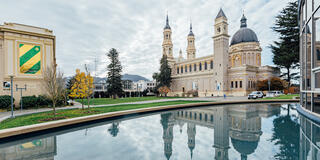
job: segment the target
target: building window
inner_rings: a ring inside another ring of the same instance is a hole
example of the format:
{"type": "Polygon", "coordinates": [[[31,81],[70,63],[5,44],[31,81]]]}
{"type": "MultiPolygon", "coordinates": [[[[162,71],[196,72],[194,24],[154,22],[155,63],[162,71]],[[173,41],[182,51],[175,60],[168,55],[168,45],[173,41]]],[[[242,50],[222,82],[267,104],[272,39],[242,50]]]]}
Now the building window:
{"type": "Polygon", "coordinates": [[[211,59],[210,65],[210,69],[213,69],[213,61],[211,59]]]}
{"type": "Polygon", "coordinates": [[[188,69],[186,64],[185,67],[185,72],[187,72],[187,68],[188,69]]]}
{"type": "Polygon", "coordinates": [[[205,70],[207,70],[207,62],[205,62],[205,70]]]}
{"type": "Polygon", "coordinates": [[[317,56],[317,60],[320,61],[320,50],[318,48],[316,51],[317,56]]]}
{"type": "Polygon", "coordinates": [[[197,71],[197,67],[195,63],[194,66],[194,71],[197,71]]]}
{"type": "Polygon", "coordinates": [[[203,70],[202,69],[202,65],[200,61],[199,66],[199,71],[203,70]]]}
{"type": "Polygon", "coordinates": [[[189,72],[192,72],[192,65],[189,65],[189,72]]]}
{"type": "Polygon", "coordinates": [[[235,88],[238,88],[238,81],[235,81],[235,88]]]}
{"type": "Polygon", "coordinates": [[[242,81],[239,81],[240,85],[239,83],[240,86],[238,87],[242,88],[242,81]]]}
{"type": "Polygon", "coordinates": [[[181,66],[181,75],[183,72],[183,66],[181,66]]]}
{"type": "Polygon", "coordinates": [[[179,74],[179,67],[177,67],[177,74],[179,74]]]}
{"type": "Polygon", "coordinates": [[[233,81],[231,81],[231,88],[233,88],[233,81]]]}

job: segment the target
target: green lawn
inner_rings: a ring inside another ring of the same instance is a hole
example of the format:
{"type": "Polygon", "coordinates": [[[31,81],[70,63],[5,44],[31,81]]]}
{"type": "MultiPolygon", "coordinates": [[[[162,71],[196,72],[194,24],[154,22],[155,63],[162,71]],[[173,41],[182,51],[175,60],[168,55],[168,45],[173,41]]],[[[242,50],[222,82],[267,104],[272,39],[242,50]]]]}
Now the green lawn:
{"type": "Polygon", "coordinates": [[[281,95],[278,97],[266,97],[263,99],[293,99],[293,97],[298,97],[301,95],[297,94],[293,94],[289,95],[281,95]]]}
{"type": "MultiPolygon", "coordinates": [[[[98,107],[90,108],[90,113],[88,109],[83,110],[79,109],[72,109],[58,110],[56,116],[57,118],[66,119],[85,116],[110,112],[127,110],[132,109],[146,108],[150,107],[161,106],[171,105],[184,104],[192,103],[207,102],[205,101],[185,101],[179,100],[177,101],[160,102],[154,103],[142,104],[138,104],[118,105],[114,106],[98,107]]],[[[52,111],[48,112],[46,112],[31,114],[32,115],[19,116],[13,119],[8,119],[4,121],[0,122],[0,129],[3,129],[16,127],[29,125],[41,123],[45,122],[49,122],[48,121],[44,121],[42,120],[49,119],[50,119],[54,117],[52,113],[52,111]]]]}
{"type": "MultiPolygon", "coordinates": [[[[143,101],[156,100],[172,98],[179,98],[177,97],[157,97],[151,96],[153,97],[137,97],[119,98],[115,99],[107,98],[99,98],[91,99],[90,101],[90,105],[95,105],[112,104],[124,103],[135,102],[143,101]]],[[[87,100],[85,98],[83,101],[86,106],[87,104],[87,100]]],[[[82,101],[81,99],[76,99],[77,102],[81,103],[82,101]]]]}

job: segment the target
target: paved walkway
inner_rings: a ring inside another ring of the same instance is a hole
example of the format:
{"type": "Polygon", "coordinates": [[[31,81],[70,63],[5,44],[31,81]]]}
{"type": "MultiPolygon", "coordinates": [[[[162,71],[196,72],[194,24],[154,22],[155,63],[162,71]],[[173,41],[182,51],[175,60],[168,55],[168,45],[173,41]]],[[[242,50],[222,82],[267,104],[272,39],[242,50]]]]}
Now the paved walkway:
{"type": "MultiPolygon", "coordinates": [[[[90,105],[90,107],[97,107],[112,106],[130,104],[144,104],[149,103],[164,102],[181,100],[198,101],[217,101],[215,102],[224,101],[232,101],[247,100],[247,97],[225,97],[227,98],[221,97],[197,97],[193,98],[182,98],[162,99],[156,100],[142,101],[134,102],[122,103],[114,104],[94,105],[90,105]]],[[[14,116],[18,116],[30,114],[43,112],[52,110],[52,108],[39,108],[41,109],[37,109],[19,110],[14,111],[14,116]]],[[[76,102],[73,102],[76,104],[73,106],[61,107],[57,107],[56,110],[82,108],[82,106],[80,103],[76,102]]],[[[7,112],[0,112],[0,122],[11,117],[11,111],[7,112]]],[[[84,105],[85,108],[88,106],[84,105]]]]}

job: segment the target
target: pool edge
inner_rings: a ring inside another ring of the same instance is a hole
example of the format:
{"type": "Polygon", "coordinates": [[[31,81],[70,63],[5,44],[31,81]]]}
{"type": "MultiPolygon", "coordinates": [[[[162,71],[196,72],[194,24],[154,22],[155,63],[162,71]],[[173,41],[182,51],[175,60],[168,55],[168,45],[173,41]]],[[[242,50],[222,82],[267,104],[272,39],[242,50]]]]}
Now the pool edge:
{"type": "Polygon", "coordinates": [[[128,115],[141,113],[152,112],[162,111],[176,109],[190,108],[208,106],[220,105],[237,104],[267,103],[278,103],[291,102],[296,103],[300,101],[296,99],[271,99],[269,100],[247,100],[235,101],[213,102],[206,102],[196,103],[184,104],[174,105],[162,106],[146,108],[129,110],[113,112],[87,116],[68,119],[49,122],[31,125],[5,129],[0,130],[0,139],[3,139],[16,136],[42,131],[55,128],[84,123],[101,119],[105,119],[128,115]]]}

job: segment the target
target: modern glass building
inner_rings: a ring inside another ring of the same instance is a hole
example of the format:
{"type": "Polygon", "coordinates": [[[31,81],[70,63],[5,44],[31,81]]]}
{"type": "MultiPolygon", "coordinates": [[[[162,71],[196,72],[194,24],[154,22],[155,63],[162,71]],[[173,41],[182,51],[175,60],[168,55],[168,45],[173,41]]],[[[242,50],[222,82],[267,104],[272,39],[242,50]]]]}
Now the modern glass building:
{"type": "Polygon", "coordinates": [[[301,103],[302,107],[310,113],[317,115],[320,119],[320,8],[320,0],[299,0],[299,10],[300,44],[300,68],[301,72],[300,85],[300,95],[301,103]]]}

